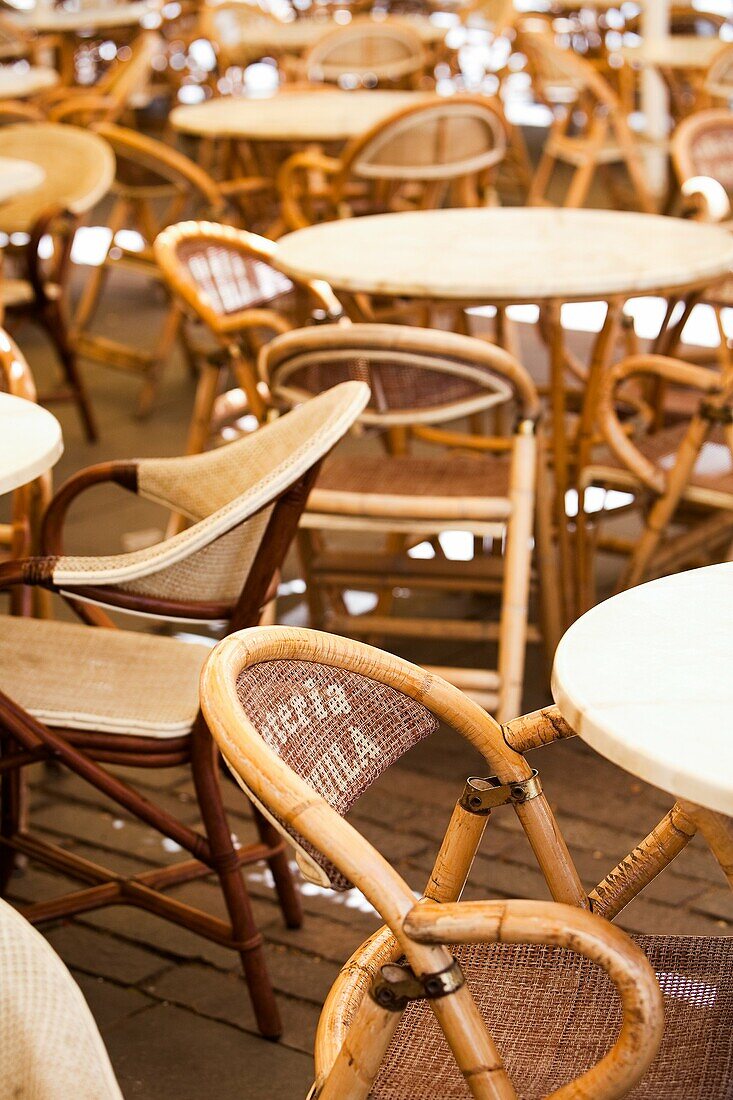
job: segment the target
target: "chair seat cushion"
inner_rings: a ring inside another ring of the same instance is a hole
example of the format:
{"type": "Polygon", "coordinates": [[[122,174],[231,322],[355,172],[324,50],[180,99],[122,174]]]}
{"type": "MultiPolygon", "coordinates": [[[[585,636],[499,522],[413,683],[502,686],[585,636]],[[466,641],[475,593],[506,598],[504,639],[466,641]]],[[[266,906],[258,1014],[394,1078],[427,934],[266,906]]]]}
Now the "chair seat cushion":
{"type": "MultiPolygon", "coordinates": [[[[469,985],[500,1052],[521,1100],[539,1100],[588,1069],[608,1051],[619,1031],[621,1016],[618,995],[604,971],[584,958],[560,948],[538,946],[474,945],[455,949],[469,985]]],[[[677,937],[634,937],[656,971],[663,992],[666,1026],[660,1052],[642,1081],[627,1095],[631,1100],[730,1100],[733,1083],[733,938],[677,937]]],[[[463,1100],[471,1095],[427,1003],[422,1000],[409,1005],[389,1048],[370,1098],[377,1100],[463,1100]]]]}
{"type": "Polygon", "coordinates": [[[160,738],[172,738],[188,734],[198,712],[198,676],[210,648],[133,631],[105,629],[75,624],[1,616],[0,621],[0,690],[49,726],[160,738]]]}

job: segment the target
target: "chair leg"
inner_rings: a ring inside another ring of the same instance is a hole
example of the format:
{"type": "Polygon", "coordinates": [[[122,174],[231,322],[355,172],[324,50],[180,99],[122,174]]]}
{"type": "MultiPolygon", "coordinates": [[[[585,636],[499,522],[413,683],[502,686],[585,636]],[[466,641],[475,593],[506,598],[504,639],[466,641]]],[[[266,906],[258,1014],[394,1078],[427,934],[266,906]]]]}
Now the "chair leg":
{"type": "MultiPolygon", "coordinates": [[[[296,887],[289,865],[287,851],[281,851],[267,861],[273,876],[284,919],[287,927],[295,929],[301,927],[303,922],[303,913],[300,894],[296,887]]],[[[270,821],[253,805],[252,810],[259,837],[264,844],[273,846],[280,843],[281,837],[270,821]]]]}
{"type": "MultiPolygon", "coordinates": [[[[20,829],[22,812],[22,769],[16,768],[2,774],[0,778],[0,836],[8,840],[12,839],[20,829]]],[[[0,847],[0,897],[5,896],[8,884],[16,863],[16,854],[12,847],[2,843],[0,847]]],[[[12,751],[17,747],[13,739],[3,736],[0,740],[0,757],[3,749],[12,751]]]]}
{"type": "Polygon", "coordinates": [[[43,326],[58,356],[64,375],[70,387],[82,421],[88,442],[95,442],[99,439],[96,424],[87,392],[78,369],[77,358],[71,346],[63,319],[57,306],[54,302],[51,306],[38,314],[38,320],[43,326]]]}
{"type": "Polygon", "coordinates": [[[280,1016],[265,961],[262,937],[255,924],[251,903],[238,861],[221,796],[217,766],[218,752],[203,719],[199,718],[192,736],[192,771],[200,811],[210,847],[212,867],[217,874],[231,923],[233,936],[242,946],[239,952],[254,1011],[261,1034],[267,1038],[278,1039],[282,1032],[280,1016]]]}

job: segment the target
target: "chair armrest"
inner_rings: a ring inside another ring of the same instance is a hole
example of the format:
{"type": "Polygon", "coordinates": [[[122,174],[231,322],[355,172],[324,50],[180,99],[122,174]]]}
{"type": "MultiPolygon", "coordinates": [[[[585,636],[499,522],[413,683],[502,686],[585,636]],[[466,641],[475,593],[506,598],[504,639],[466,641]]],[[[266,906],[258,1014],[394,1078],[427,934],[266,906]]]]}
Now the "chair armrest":
{"type": "Polygon", "coordinates": [[[83,492],[93,486],[105,483],[115,484],[133,493],[137,493],[137,463],[129,461],[113,461],[98,464],[79,471],[63,483],[50,501],[43,517],[40,544],[44,554],[57,556],[63,552],[62,541],[62,531],[68,510],[73,501],[83,492]]]}
{"type": "Polygon", "coordinates": [[[693,214],[700,221],[718,223],[723,221],[731,216],[731,206],[726,192],[722,185],[714,178],[706,176],[695,176],[684,181],[681,186],[681,192],[693,214]]]}
{"type": "Polygon", "coordinates": [[[71,96],[49,108],[48,117],[50,121],[67,123],[79,115],[84,117],[77,120],[77,124],[89,123],[93,117],[96,120],[112,120],[121,110],[121,104],[112,97],[90,94],[84,95],[71,96]]]}
{"type": "Polygon", "coordinates": [[[327,177],[336,175],[341,169],[341,163],[339,159],[328,157],[315,151],[306,150],[292,155],[283,163],[277,174],[276,181],[281,200],[281,209],[283,217],[289,229],[293,230],[306,227],[313,223],[313,219],[308,216],[303,208],[301,197],[303,192],[302,179],[307,179],[308,172],[319,172],[327,177]]]}
{"type": "Polygon", "coordinates": [[[517,900],[447,903],[421,902],[412,909],[403,922],[403,932],[421,944],[475,943],[543,944],[561,947],[586,957],[601,967],[613,981],[621,1001],[623,1014],[621,1030],[613,1047],[597,1064],[578,1078],[552,1093],[553,1100],[568,1100],[582,1096],[605,1100],[623,1096],[641,1079],[656,1055],[663,1035],[664,1017],[662,996],[654,971],[643,953],[623,931],[587,911],[559,903],[517,900]]]}

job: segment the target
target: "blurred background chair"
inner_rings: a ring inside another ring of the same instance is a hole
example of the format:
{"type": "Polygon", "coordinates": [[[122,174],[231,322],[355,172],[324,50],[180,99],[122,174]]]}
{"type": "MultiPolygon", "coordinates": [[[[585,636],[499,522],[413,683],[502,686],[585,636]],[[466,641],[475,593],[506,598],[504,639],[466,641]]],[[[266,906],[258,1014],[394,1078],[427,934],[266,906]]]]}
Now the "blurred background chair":
{"type": "Polygon", "coordinates": [[[395,20],[383,23],[368,19],[357,19],[345,25],[326,32],[304,55],[296,70],[297,76],[316,83],[321,82],[337,84],[343,88],[370,87],[415,88],[425,70],[427,58],[420,36],[406,23],[402,24],[395,20]]]}

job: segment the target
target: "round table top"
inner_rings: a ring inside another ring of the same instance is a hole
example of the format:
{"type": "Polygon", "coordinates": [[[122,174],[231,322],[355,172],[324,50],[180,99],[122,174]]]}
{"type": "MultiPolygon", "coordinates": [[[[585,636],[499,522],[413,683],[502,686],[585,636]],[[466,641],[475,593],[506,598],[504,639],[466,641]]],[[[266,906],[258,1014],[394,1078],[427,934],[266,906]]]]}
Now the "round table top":
{"type": "Polygon", "coordinates": [[[216,98],[198,105],[175,107],[169,118],[176,130],[200,136],[268,141],[328,142],[346,140],[362,133],[397,111],[420,101],[434,99],[435,95],[406,91],[346,91],[318,89],[311,91],[288,92],[284,90],[269,98],[216,98]]]}
{"type": "MultiPolygon", "coordinates": [[[[304,18],[288,22],[279,22],[273,19],[249,19],[245,22],[239,20],[231,9],[223,9],[217,22],[217,34],[227,48],[242,46],[248,53],[263,52],[298,54],[304,52],[327,33],[341,26],[333,20],[304,18]]],[[[406,15],[397,19],[374,20],[374,22],[399,23],[408,24],[426,45],[443,41],[449,28],[434,22],[424,16],[406,15]]],[[[212,14],[217,14],[215,6],[212,14]]]]}
{"type": "Polygon", "coordinates": [[[111,28],[137,25],[149,12],[159,10],[160,5],[143,0],[134,0],[134,2],[117,3],[106,6],[82,6],[77,10],[37,6],[29,11],[12,13],[12,19],[23,27],[42,33],[75,33],[81,30],[111,28]]]}
{"type": "Polygon", "coordinates": [[[4,494],[32,481],[50,469],[57,461],[63,452],[63,442],[60,424],[49,411],[27,400],[0,392],[0,494],[4,494]]]}
{"type": "Polygon", "coordinates": [[[55,86],[59,80],[59,76],[55,69],[47,66],[29,66],[23,62],[15,65],[6,65],[0,66],[0,99],[21,99],[55,86]]]}
{"type": "Polygon", "coordinates": [[[560,711],[581,738],[601,754],[630,773],[675,796],[728,815],[733,815],[733,633],[733,562],[662,578],[619,594],[592,609],[572,625],[561,641],[554,659],[552,691],[560,711]]]}
{"type": "Polygon", "coordinates": [[[0,202],[4,202],[16,196],[32,190],[41,185],[45,178],[45,170],[40,166],[33,162],[21,159],[0,156],[0,202]]]}
{"type": "Polygon", "coordinates": [[[644,42],[635,47],[624,47],[621,52],[625,60],[638,63],[644,66],[661,67],[673,69],[707,69],[715,56],[725,44],[719,38],[690,35],[671,35],[664,39],[644,42]]]}
{"type": "Polygon", "coordinates": [[[669,217],[602,210],[529,208],[474,208],[410,212],[360,217],[319,224],[288,234],[277,243],[276,262],[285,273],[302,279],[324,278],[335,290],[478,303],[534,303],[548,300],[577,301],[668,291],[686,286],[704,286],[724,276],[733,266],[733,234],[717,227],[669,217]]]}

